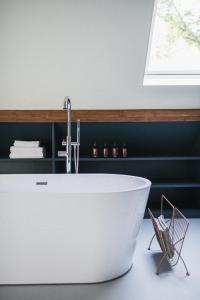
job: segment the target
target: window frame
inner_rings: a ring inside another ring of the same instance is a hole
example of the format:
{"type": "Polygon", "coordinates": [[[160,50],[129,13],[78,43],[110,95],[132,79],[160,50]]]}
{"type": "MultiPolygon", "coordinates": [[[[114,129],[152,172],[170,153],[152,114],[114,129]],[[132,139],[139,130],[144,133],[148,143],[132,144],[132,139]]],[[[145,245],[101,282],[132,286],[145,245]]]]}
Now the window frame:
{"type": "Polygon", "coordinates": [[[176,70],[172,71],[148,71],[148,69],[150,58],[151,49],[152,45],[153,35],[157,10],[158,2],[160,0],[154,0],[154,4],[151,22],[149,34],[148,44],[146,58],[144,74],[143,82],[143,86],[154,85],[200,85],[200,70],[198,71],[185,70],[180,71],[176,70]]]}

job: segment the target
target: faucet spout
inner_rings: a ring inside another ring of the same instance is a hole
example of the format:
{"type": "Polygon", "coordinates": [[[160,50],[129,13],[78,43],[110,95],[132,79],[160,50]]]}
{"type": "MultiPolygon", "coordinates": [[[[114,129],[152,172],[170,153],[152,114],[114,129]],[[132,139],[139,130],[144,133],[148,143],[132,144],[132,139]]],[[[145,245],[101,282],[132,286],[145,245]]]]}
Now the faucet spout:
{"type": "Polygon", "coordinates": [[[71,102],[69,97],[67,95],[64,99],[64,104],[63,109],[71,109],[71,102]]]}

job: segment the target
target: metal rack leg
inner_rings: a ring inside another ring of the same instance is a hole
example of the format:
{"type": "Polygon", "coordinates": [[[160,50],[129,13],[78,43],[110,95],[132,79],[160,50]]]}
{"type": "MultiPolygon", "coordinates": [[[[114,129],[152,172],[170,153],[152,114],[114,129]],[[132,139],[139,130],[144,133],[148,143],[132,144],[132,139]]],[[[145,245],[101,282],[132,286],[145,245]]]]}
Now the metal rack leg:
{"type": "Polygon", "coordinates": [[[190,274],[184,261],[181,255],[180,254],[180,258],[182,261],[186,271],[186,276],[189,276],[190,274]]]}
{"type": "Polygon", "coordinates": [[[151,240],[149,245],[148,250],[150,250],[151,245],[156,234],[154,234],[151,240]]]}
{"type": "Polygon", "coordinates": [[[164,260],[164,259],[167,255],[167,253],[165,253],[161,259],[157,268],[156,275],[159,275],[159,271],[162,264],[164,260]]]}

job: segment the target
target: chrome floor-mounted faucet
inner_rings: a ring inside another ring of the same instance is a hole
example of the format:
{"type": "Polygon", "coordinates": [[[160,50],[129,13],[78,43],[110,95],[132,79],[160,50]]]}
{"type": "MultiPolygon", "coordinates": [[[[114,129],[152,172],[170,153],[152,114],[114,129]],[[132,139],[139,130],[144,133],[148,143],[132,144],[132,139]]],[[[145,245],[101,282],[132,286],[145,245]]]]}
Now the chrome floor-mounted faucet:
{"type": "Polygon", "coordinates": [[[63,146],[66,146],[66,173],[71,173],[72,152],[72,146],[74,149],[74,158],[75,168],[75,172],[78,173],[79,163],[79,157],[80,137],[80,120],[77,120],[77,138],[76,142],[72,142],[71,135],[71,102],[69,97],[67,95],[64,99],[64,107],[63,107],[67,112],[67,125],[66,140],[63,140],[62,143],[63,146]]]}

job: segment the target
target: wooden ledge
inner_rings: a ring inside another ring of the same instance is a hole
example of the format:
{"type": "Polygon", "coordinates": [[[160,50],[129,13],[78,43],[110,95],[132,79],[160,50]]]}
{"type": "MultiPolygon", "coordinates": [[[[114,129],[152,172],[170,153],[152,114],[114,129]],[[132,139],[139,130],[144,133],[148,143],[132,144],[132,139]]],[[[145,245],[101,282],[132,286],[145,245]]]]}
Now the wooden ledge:
{"type": "MultiPolygon", "coordinates": [[[[138,109],[134,110],[72,110],[72,121],[79,119],[83,122],[132,122],[165,121],[200,121],[200,109],[138,109]]],[[[19,122],[21,123],[26,122],[37,123],[50,122],[66,122],[66,112],[63,110],[0,110],[0,122],[19,122]]]]}

